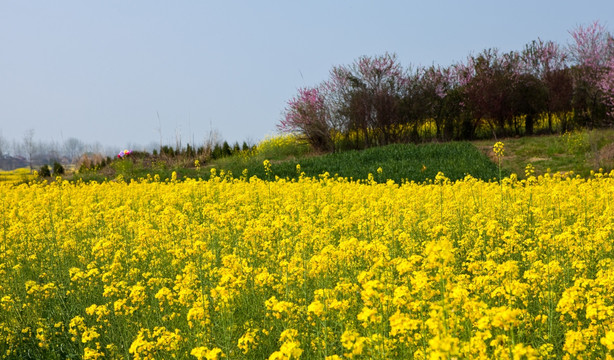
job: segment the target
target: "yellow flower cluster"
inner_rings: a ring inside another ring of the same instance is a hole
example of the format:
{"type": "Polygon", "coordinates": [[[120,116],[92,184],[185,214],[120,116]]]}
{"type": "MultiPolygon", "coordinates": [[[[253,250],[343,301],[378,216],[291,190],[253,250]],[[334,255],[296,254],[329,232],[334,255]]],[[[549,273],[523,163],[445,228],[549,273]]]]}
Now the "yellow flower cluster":
{"type": "Polygon", "coordinates": [[[493,147],[493,151],[497,157],[502,157],[504,154],[504,145],[503,143],[499,141],[500,142],[496,142],[493,147]]]}
{"type": "Polygon", "coordinates": [[[242,154],[246,159],[251,155],[257,155],[267,157],[275,156],[281,154],[290,155],[294,156],[308,152],[309,146],[305,140],[294,134],[286,134],[284,135],[277,135],[267,136],[264,140],[260,141],[254,149],[249,151],[243,151],[242,154]]]}
{"type": "Polygon", "coordinates": [[[20,168],[14,170],[8,171],[0,169],[0,183],[5,182],[9,183],[24,182],[30,181],[35,179],[38,175],[37,171],[33,171],[28,168],[20,168]]]}
{"type": "Polygon", "coordinates": [[[441,174],[431,184],[356,182],[328,176],[291,180],[233,179],[215,174],[210,180],[162,181],[151,179],[84,184],[63,181],[0,186],[0,358],[269,359],[443,359],[448,358],[487,359],[614,358],[614,174],[597,173],[589,179],[548,175],[535,177],[529,168],[530,178],[520,181],[515,177],[487,183],[470,177],[454,183],[441,174]]]}

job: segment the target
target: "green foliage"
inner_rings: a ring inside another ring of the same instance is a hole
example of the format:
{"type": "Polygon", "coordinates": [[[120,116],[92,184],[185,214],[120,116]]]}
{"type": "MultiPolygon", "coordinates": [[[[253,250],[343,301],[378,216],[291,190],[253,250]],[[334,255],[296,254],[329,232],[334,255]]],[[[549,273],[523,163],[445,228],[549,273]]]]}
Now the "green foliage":
{"type": "Polygon", "coordinates": [[[170,146],[165,145],[160,148],[160,152],[161,156],[163,154],[169,156],[175,156],[176,153],[174,149],[170,146]]]}
{"type": "Polygon", "coordinates": [[[53,174],[56,176],[62,175],[65,173],[65,169],[64,168],[59,162],[55,161],[53,164],[53,174]]]}
{"type": "Polygon", "coordinates": [[[224,156],[222,147],[218,144],[216,143],[212,151],[211,152],[211,158],[214,159],[218,159],[224,156]]]}
{"type": "Polygon", "coordinates": [[[196,155],[196,151],[193,146],[190,146],[190,144],[187,144],[185,152],[185,155],[190,158],[192,158],[196,155]]]}
{"type": "MultiPolygon", "coordinates": [[[[442,172],[452,180],[463,179],[468,173],[476,178],[487,180],[498,177],[498,167],[493,163],[472,144],[464,142],[451,142],[442,144],[433,143],[420,145],[408,144],[396,144],[359,151],[350,151],[314,157],[304,157],[273,163],[271,169],[271,177],[278,176],[282,178],[297,178],[297,164],[306,176],[318,176],[326,172],[331,176],[337,176],[355,179],[368,179],[370,173],[376,181],[382,182],[391,179],[398,183],[405,181],[413,181],[420,182],[435,178],[437,172],[442,172]],[[377,172],[378,167],[382,169],[381,173],[377,172]]],[[[248,169],[248,176],[255,175],[263,179],[267,178],[261,161],[246,161],[242,162],[220,164],[220,170],[230,171],[236,175],[241,174],[244,169],[248,169]]],[[[505,170],[503,176],[510,175],[505,170]]]]}
{"type": "Polygon", "coordinates": [[[585,154],[590,148],[588,141],[588,133],[585,131],[576,131],[572,132],[567,132],[561,136],[561,141],[563,142],[566,152],[570,155],[574,155],[581,156],[585,154]]]}
{"type": "Polygon", "coordinates": [[[122,175],[123,178],[132,178],[135,174],[135,165],[132,159],[119,159],[114,161],[110,166],[115,170],[118,175],[122,175]]]}
{"type": "Polygon", "coordinates": [[[230,156],[232,152],[231,148],[226,140],[225,142],[224,140],[222,147],[222,156],[230,156]]]}

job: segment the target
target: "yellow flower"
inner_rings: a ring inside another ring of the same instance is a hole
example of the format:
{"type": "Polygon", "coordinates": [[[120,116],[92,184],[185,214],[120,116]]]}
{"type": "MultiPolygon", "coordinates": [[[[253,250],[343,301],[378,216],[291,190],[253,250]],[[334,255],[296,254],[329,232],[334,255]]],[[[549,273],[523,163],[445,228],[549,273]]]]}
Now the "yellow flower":
{"type": "Polygon", "coordinates": [[[206,353],[205,358],[208,360],[218,360],[223,354],[222,350],[219,348],[213,348],[206,353]]]}
{"type": "Polygon", "coordinates": [[[200,347],[193,348],[190,352],[190,355],[194,356],[198,359],[196,360],[204,360],[209,351],[210,350],[205,347],[202,346],[200,347]]]}
{"type": "Polygon", "coordinates": [[[496,142],[493,147],[493,150],[495,154],[497,157],[501,157],[504,156],[504,143],[502,142],[496,142]]]}
{"type": "Polygon", "coordinates": [[[269,160],[264,160],[263,163],[264,168],[266,176],[270,176],[271,172],[271,164],[269,160]]]}
{"type": "Polygon", "coordinates": [[[84,331],[81,337],[81,341],[84,343],[86,343],[93,340],[98,338],[101,335],[96,331],[95,327],[91,327],[93,328],[88,328],[88,329],[84,331]]]}
{"type": "Polygon", "coordinates": [[[568,330],[565,334],[565,342],[563,348],[563,350],[572,355],[574,355],[586,349],[587,345],[586,340],[583,335],[581,331],[568,330]]]}
{"type": "Polygon", "coordinates": [[[529,163],[528,163],[525,168],[525,176],[528,178],[534,175],[535,169],[533,165],[529,163]]]}
{"type": "Polygon", "coordinates": [[[243,354],[247,354],[248,351],[253,348],[256,344],[257,343],[256,338],[257,331],[252,329],[248,329],[245,334],[238,339],[238,342],[237,347],[242,350],[243,354]]]}
{"type": "Polygon", "coordinates": [[[312,313],[319,317],[321,317],[323,315],[324,311],[324,304],[318,300],[314,300],[308,307],[308,312],[312,313]]]}
{"type": "Polygon", "coordinates": [[[362,327],[367,327],[369,323],[372,323],[379,322],[381,317],[378,314],[376,309],[364,306],[362,310],[357,316],[357,319],[362,322],[362,327]]]}
{"type": "Polygon", "coordinates": [[[614,350],[614,331],[608,331],[604,334],[606,335],[600,339],[600,343],[605,346],[609,350],[614,350]]]}
{"type": "Polygon", "coordinates": [[[300,342],[296,340],[298,334],[297,330],[293,329],[285,329],[281,334],[279,339],[282,344],[279,351],[274,352],[268,359],[299,359],[304,351],[300,347],[300,342]]]}
{"type": "Polygon", "coordinates": [[[85,347],[84,350],[83,360],[95,360],[99,359],[104,358],[104,353],[102,353],[95,349],[89,347],[85,347]]]}

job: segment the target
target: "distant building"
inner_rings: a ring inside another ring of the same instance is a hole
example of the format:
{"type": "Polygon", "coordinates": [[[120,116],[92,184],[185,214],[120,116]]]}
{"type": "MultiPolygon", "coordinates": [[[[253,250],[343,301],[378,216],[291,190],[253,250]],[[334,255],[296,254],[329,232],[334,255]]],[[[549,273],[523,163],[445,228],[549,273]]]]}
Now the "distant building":
{"type": "Polygon", "coordinates": [[[6,155],[2,155],[0,158],[0,169],[8,171],[20,168],[28,167],[29,165],[27,159],[21,156],[14,156],[16,157],[6,155]]]}

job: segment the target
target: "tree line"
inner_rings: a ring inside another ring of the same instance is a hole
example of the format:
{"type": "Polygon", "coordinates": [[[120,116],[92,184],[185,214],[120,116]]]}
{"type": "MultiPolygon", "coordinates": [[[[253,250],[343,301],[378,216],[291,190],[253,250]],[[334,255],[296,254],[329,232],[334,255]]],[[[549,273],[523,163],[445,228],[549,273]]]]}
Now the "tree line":
{"type": "Polygon", "coordinates": [[[404,68],[393,53],[373,57],[363,56],[350,65],[335,66],[330,72],[329,79],[316,86],[298,89],[298,94],[288,101],[284,115],[278,126],[279,130],[301,134],[317,150],[330,151],[351,148],[362,148],[398,142],[433,140],[444,141],[557,132],[579,127],[594,127],[611,126],[614,122],[614,37],[599,21],[586,26],[580,26],[570,31],[571,41],[567,46],[539,39],[527,44],[522,50],[503,53],[496,48],[484,50],[448,67],[439,66],[404,68]]]}
{"type": "Polygon", "coordinates": [[[70,137],[65,140],[60,142],[51,140],[50,141],[36,140],[34,136],[34,129],[29,129],[24,134],[22,140],[17,140],[13,139],[10,141],[3,137],[0,131],[0,159],[7,160],[21,160],[20,164],[24,163],[31,168],[38,165],[57,163],[69,164],[74,162],[84,153],[111,153],[116,152],[114,148],[108,147],[104,147],[100,143],[88,144],[74,137],[70,137]]]}

